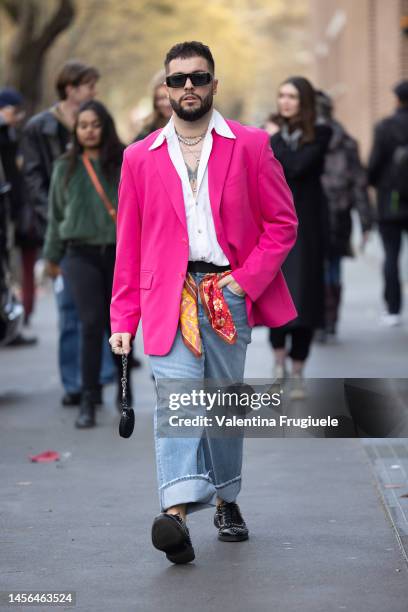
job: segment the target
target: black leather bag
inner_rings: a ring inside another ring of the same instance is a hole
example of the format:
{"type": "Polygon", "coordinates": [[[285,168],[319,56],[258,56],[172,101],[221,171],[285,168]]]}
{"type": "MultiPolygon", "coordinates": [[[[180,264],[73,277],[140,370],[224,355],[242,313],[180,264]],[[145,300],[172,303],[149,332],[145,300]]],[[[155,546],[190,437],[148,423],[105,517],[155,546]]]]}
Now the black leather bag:
{"type": "Polygon", "coordinates": [[[121,380],[122,386],[122,412],[120,421],[119,426],[119,435],[124,438],[128,438],[132,435],[134,428],[135,422],[135,418],[133,409],[127,406],[127,378],[126,374],[127,366],[127,356],[122,354],[122,376],[121,380]]]}

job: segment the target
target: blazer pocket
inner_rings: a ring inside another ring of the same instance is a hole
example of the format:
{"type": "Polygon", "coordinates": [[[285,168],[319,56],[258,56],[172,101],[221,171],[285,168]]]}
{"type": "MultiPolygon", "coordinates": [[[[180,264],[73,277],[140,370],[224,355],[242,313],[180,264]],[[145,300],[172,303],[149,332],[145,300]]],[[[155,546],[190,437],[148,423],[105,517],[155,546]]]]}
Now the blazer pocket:
{"type": "Polygon", "coordinates": [[[141,289],[150,289],[152,284],[153,272],[151,271],[145,270],[141,270],[140,273],[140,283],[139,285],[141,289]]]}

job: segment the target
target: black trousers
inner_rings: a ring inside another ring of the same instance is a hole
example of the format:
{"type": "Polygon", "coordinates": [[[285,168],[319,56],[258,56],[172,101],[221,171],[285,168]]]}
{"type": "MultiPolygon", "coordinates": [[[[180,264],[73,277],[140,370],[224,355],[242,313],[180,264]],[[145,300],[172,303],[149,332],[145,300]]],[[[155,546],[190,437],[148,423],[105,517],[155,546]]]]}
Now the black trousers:
{"type": "MultiPolygon", "coordinates": [[[[66,272],[81,323],[82,343],[82,371],[83,391],[94,393],[98,387],[103,345],[106,330],[110,333],[110,317],[109,313],[112,289],[115,260],[115,245],[99,246],[83,245],[85,246],[69,246],[67,251],[66,264],[66,272]]],[[[118,369],[118,383],[122,369],[121,356],[115,354],[114,358],[118,369]]]]}
{"type": "Polygon", "coordinates": [[[401,246],[401,240],[403,231],[408,231],[408,220],[403,222],[380,222],[379,229],[384,248],[385,256],[383,268],[384,280],[384,289],[383,296],[390,314],[397,314],[401,311],[402,301],[401,284],[399,274],[399,257],[401,246]]]}
{"type": "Polygon", "coordinates": [[[271,328],[269,336],[272,345],[274,349],[281,349],[286,347],[286,340],[289,336],[291,339],[291,345],[289,353],[290,358],[297,361],[305,361],[309,353],[314,330],[311,328],[298,326],[300,327],[291,327],[271,328]]]}

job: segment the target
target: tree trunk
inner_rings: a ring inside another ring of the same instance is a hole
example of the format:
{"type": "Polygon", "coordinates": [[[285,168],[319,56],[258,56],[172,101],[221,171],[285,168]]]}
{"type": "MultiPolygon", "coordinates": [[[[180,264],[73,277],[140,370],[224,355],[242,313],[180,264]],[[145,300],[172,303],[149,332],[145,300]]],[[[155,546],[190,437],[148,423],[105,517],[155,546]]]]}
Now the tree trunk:
{"type": "Polygon", "coordinates": [[[14,87],[22,93],[25,99],[27,112],[29,116],[37,110],[41,97],[43,82],[44,65],[47,53],[58,36],[69,27],[75,16],[74,0],[59,0],[59,7],[39,31],[37,23],[41,14],[38,0],[1,0],[0,5],[14,22],[16,27],[16,32],[6,61],[5,82],[14,87]]]}

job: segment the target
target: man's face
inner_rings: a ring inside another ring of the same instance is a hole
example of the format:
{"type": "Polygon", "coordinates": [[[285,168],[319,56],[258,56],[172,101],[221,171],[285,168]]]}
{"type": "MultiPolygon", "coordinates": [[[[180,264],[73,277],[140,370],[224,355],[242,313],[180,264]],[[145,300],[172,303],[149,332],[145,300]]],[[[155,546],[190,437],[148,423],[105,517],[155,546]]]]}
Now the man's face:
{"type": "Polygon", "coordinates": [[[92,79],[77,86],[68,85],[66,89],[67,99],[75,105],[79,106],[83,103],[95,98],[97,93],[96,86],[96,80],[92,79]]]}
{"type": "Polygon", "coordinates": [[[15,127],[24,119],[25,113],[20,107],[10,105],[0,108],[0,114],[7,125],[12,126],[10,127],[15,127]]]}
{"type": "MultiPolygon", "coordinates": [[[[183,87],[175,88],[166,86],[172,108],[178,117],[186,121],[195,121],[201,118],[211,110],[213,103],[213,97],[217,90],[218,80],[214,79],[207,85],[194,87],[189,77],[183,87]]],[[[189,58],[176,58],[169,63],[167,76],[179,74],[188,74],[198,72],[211,72],[209,68],[207,60],[202,57],[196,56],[189,58]]]]}

